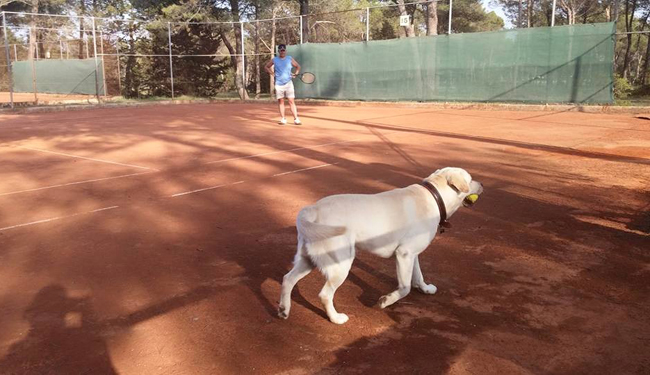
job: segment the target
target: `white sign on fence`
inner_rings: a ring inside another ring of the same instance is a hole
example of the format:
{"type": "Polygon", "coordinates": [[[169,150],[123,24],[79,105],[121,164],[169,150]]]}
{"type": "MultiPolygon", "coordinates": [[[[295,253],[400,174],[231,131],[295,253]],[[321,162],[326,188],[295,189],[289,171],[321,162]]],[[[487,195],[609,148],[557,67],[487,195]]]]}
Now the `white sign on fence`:
{"type": "Polygon", "coordinates": [[[409,26],[410,24],[410,15],[401,15],[400,18],[400,26],[409,26]]]}

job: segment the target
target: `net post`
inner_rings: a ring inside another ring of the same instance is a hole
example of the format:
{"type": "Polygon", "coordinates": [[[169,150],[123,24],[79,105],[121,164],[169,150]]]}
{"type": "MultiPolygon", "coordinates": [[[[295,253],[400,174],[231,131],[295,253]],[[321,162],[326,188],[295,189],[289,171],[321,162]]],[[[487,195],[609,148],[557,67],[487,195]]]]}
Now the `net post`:
{"type": "Polygon", "coordinates": [[[370,41],[369,40],[369,29],[370,13],[370,9],[368,6],[366,9],[366,42],[370,41]]]}
{"type": "Polygon", "coordinates": [[[553,0],[552,7],[552,14],[551,23],[551,27],[554,27],[555,23],[555,19],[556,5],[556,0],[553,0]]]}
{"type": "Polygon", "coordinates": [[[61,39],[59,39],[60,55],[60,60],[63,60],[63,44],[61,39]]]}
{"type": "Polygon", "coordinates": [[[10,105],[12,109],[14,108],[13,87],[12,69],[12,65],[10,57],[10,53],[8,41],[5,12],[3,10],[2,15],[3,33],[5,48],[6,58],[7,62],[8,78],[9,89],[10,99],[10,105]]]}
{"type": "Polygon", "coordinates": [[[448,34],[451,35],[452,31],[452,16],[453,4],[453,0],[449,0],[449,13],[448,30],[448,34]]]}
{"type": "Polygon", "coordinates": [[[18,61],[17,49],[17,45],[16,44],[12,45],[14,46],[14,61],[18,61]]]}
{"type": "Polygon", "coordinates": [[[169,21],[168,24],[168,40],[169,60],[170,68],[171,90],[171,94],[173,100],[175,98],[174,85],[173,65],[172,52],[171,28],[171,24],[169,21]]]}
{"type": "Polygon", "coordinates": [[[300,44],[303,44],[303,17],[301,14],[299,17],[300,25],[300,29],[299,33],[300,37],[300,44]]]}
{"type": "MultiPolygon", "coordinates": [[[[244,23],[240,21],[241,44],[241,48],[242,68],[242,91],[245,92],[246,90],[246,74],[245,55],[244,34],[244,23]]],[[[245,100],[245,95],[242,95],[242,100],[245,100]]]]}
{"type": "Polygon", "coordinates": [[[99,103],[101,103],[98,74],[98,66],[99,62],[97,56],[97,51],[96,32],[95,17],[91,17],[92,26],[93,48],[95,64],[95,78],[96,94],[98,102],[99,103]]]}

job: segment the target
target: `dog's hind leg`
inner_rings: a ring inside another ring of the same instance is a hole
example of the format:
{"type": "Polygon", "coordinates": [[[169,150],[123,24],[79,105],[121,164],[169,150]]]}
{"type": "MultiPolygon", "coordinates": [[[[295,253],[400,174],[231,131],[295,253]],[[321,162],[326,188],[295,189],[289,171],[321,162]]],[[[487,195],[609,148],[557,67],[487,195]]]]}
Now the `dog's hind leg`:
{"type": "Polygon", "coordinates": [[[323,271],[327,279],[325,284],[319,294],[322,303],[331,322],[338,324],[343,324],[349,320],[348,316],[342,313],[338,313],[335,308],[333,302],[334,295],[339,286],[340,287],[347,277],[352,263],[352,261],[350,260],[343,263],[338,263],[334,266],[330,267],[326,267],[323,271]]]}
{"type": "Polygon", "coordinates": [[[291,306],[291,293],[297,282],[309,274],[313,268],[313,265],[311,261],[306,255],[302,254],[301,249],[299,249],[294,261],[294,267],[284,276],[281,290],[281,294],[278,311],[278,316],[284,319],[288,318],[291,306]]]}
{"type": "Polygon", "coordinates": [[[411,285],[420,291],[425,294],[435,294],[437,290],[436,286],[432,284],[426,284],[424,280],[422,272],[420,267],[419,260],[418,256],[415,256],[414,261],[412,280],[412,284],[411,285]]]}
{"type": "Polygon", "coordinates": [[[396,302],[410,293],[415,259],[415,255],[400,246],[395,252],[397,267],[398,289],[388,294],[381,297],[379,301],[379,306],[382,308],[389,306],[396,302]]]}
{"type": "Polygon", "coordinates": [[[329,239],[320,244],[321,248],[320,256],[314,259],[315,262],[326,278],[326,281],[319,295],[321,301],[331,322],[338,324],[343,324],[349,320],[348,316],[337,312],[334,306],[333,301],[334,295],[337,290],[347,278],[355,256],[355,252],[354,239],[338,237],[329,239]]]}

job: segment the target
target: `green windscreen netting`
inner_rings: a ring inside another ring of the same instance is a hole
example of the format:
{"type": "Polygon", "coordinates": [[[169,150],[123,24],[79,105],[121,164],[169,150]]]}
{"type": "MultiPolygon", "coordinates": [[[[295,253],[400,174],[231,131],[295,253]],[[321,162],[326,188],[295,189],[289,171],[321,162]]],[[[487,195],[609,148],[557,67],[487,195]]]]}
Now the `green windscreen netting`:
{"type": "Polygon", "coordinates": [[[45,60],[33,61],[33,67],[31,61],[22,61],[12,63],[12,75],[14,92],[34,92],[34,78],[33,73],[35,70],[36,86],[36,90],[40,93],[67,94],[82,94],[95,95],[97,91],[96,86],[96,78],[97,80],[100,94],[104,94],[102,67],[100,60],[96,69],[95,59],[85,59],[83,60],[45,60]]]}
{"type": "Polygon", "coordinates": [[[288,53],[302,65],[303,72],[313,72],[316,76],[315,84],[307,85],[296,79],[296,92],[299,97],[314,98],[362,100],[455,101],[504,101],[557,103],[561,102],[584,103],[612,103],[613,96],[614,23],[595,24],[510,30],[505,31],[425,37],[363,43],[333,44],[305,44],[288,47],[288,53]]]}

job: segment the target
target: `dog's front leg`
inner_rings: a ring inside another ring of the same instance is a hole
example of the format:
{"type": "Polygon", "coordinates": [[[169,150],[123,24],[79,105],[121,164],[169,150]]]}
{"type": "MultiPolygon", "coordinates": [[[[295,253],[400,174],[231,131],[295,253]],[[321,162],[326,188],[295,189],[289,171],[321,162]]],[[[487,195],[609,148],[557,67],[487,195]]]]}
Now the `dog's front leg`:
{"type": "Polygon", "coordinates": [[[414,261],[413,271],[412,286],[416,288],[425,294],[435,294],[437,290],[436,286],[432,284],[426,284],[423,277],[419,262],[419,256],[415,256],[414,261]]]}
{"type": "Polygon", "coordinates": [[[379,301],[379,307],[384,308],[391,305],[410,293],[412,278],[414,266],[415,256],[413,253],[402,247],[399,247],[395,253],[396,257],[397,269],[398,289],[388,294],[381,297],[379,301]]]}

